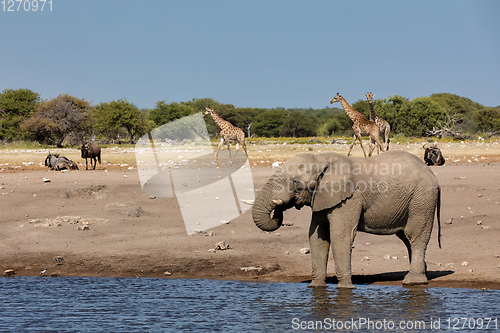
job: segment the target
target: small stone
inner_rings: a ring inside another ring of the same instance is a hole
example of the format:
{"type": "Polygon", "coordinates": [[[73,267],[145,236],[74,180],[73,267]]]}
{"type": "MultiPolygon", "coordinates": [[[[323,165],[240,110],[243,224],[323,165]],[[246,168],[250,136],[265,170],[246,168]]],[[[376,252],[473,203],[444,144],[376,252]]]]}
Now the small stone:
{"type": "Polygon", "coordinates": [[[170,276],[173,274],[171,272],[167,271],[165,271],[164,274],[166,276],[170,276]]]}
{"type": "Polygon", "coordinates": [[[386,254],[384,257],[385,260],[390,260],[391,258],[390,254],[386,254]]]}
{"type": "Polygon", "coordinates": [[[305,255],[310,254],[310,248],[302,248],[298,251],[302,254],[305,255]]]}
{"type": "Polygon", "coordinates": [[[464,263],[463,261],[461,265],[464,266],[468,266],[468,262],[464,261],[464,263]]]}
{"type": "Polygon", "coordinates": [[[445,221],[446,224],[452,224],[453,222],[453,218],[448,219],[450,220],[445,221]]]}
{"type": "Polygon", "coordinates": [[[392,260],[396,260],[399,258],[396,256],[392,256],[391,258],[392,260]]]}
{"type": "Polygon", "coordinates": [[[225,240],[224,241],[218,242],[215,245],[215,249],[216,251],[219,250],[221,251],[229,249],[230,247],[229,243],[225,240]]]}
{"type": "Polygon", "coordinates": [[[149,198],[152,199],[156,199],[156,196],[154,195],[150,195],[149,198]]]}
{"type": "Polygon", "coordinates": [[[43,178],[43,182],[44,182],[46,183],[51,182],[51,180],[47,178],[43,178]]]}
{"type": "Polygon", "coordinates": [[[471,269],[468,270],[469,273],[473,273],[473,270],[471,269]]]}
{"type": "Polygon", "coordinates": [[[64,261],[64,258],[61,256],[57,256],[53,259],[57,262],[61,262],[64,261]]]}
{"type": "Polygon", "coordinates": [[[84,225],[82,226],[78,226],[77,229],[79,231],[86,231],[90,230],[89,226],[88,225],[84,225]]]}
{"type": "Polygon", "coordinates": [[[7,269],[9,270],[5,270],[3,275],[6,276],[11,276],[16,274],[15,270],[11,269],[7,269]]]}
{"type": "Polygon", "coordinates": [[[500,255],[495,255],[495,258],[500,258],[500,255]]]}
{"type": "Polygon", "coordinates": [[[482,197],[482,194],[478,194],[478,197],[482,197]]]}
{"type": "Polygon", "coordinates": [[[481,229],[488,230],[486,229],[490,229],[490,226],[481,226],[481,229]]]}
{"type": "Polygon", "coordinates": [[[482,221],[480,220],[475,224],[480,225],[482,225],[482,221]]]}

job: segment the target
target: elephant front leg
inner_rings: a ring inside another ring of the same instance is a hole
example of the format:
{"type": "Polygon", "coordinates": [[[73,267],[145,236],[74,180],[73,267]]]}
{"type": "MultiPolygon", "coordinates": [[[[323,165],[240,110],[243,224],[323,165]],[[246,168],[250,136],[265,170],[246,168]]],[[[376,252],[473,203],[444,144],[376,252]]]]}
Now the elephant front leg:
{"type": "Polygon", "coordinates": [[[329,225],[327,219],[319,213],[313,213],[312,219],[309,232],[309,237],[312,266],[312,281],[308,287],[327,287],[326,281],[327,265],[330,243],[329,225]]]}
{"type": "Polygon", "coordinates": [[[337,288],[355,289],[354,285],[352,284],[351,267],[351,258],[352,248],[359,219],[359,213],[354,213],[355,209],[349,209],[349,207],[344,207],[339,209],[330,216],[331,238],[331,242],[332,252],[335,264],[336,275],[338,280],[337,288]]]}

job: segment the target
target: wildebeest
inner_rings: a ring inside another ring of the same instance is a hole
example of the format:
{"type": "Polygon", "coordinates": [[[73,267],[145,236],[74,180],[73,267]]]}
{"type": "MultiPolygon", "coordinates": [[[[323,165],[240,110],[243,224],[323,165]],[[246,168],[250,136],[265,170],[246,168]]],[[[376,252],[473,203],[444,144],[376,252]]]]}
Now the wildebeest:
{"type": "Polygon", "coordinates": [[[439,148],[438,149],[435,143],[433,143],[431,147],[426,147],[425,143],[423,147],[425,149],[424,156],[424,160],[426,164],[430,166],[434,165],[441,166],[445,164],[445,160],[439,148]]]}
{"type": "Polygon", "coordinates": [[[88,143],[83,144],[81,148],[81,158],[85,158],[86,162],[86,170],[88,170],[88,160],[86,159],[90,158],[91,162],[91,168],[92,166],[92,161],[93,159],[94,163],[93,169],[95,170],[96,165],[97,161],[97,159],[101,165],[101,149],[96,143],[90,142],[86,142],[88,143]]]}
{"type": "Polygon", "coordinates": [[[79,170],[79,169],[76,163],[72,161],[65,157],[60,157],[59,154],[51,154],[50,151],[45,160],[45,166],[47,166],[54,170],[58,171],[66,169],[69,170],[79,170]]]}

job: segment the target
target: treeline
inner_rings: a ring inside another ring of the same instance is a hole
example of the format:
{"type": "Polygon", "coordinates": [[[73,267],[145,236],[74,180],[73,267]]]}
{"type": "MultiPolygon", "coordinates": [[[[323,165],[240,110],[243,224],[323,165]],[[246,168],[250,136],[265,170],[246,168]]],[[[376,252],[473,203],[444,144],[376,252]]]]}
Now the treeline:
{"type": "MultiPolygon", "coordinates": [[[[34,141],[44,144],[54,144],[60,147],[64,144],[78,144],[85,140],[99,140],[103,142],[124,142],[135,143],[138,138],[156,127],[191,114],[204,111],[207,106],[212,107],[222,118],[243,129],[249,137],[287,137],[340,136],[352,134],[352,122],[341,108],[305,109],[263,108],[238,108],[230,104],[224,104],[209,98],[195,99],[185,102],[174,102],[158,101],[153,109],[141,109],[124,99],[93,105],[84,99],[66,94],[62,94],[49,100],[42,100],[39,94],[28,89],[6,89],[0,95],[0,138],[1,142],[24,141],[34,141]]],[[[374,107],[378,115],[389,122],[392,130],[391,135],[398,135],[422,137],[438,133],[442,135],[447,132],[437,130],[445,128],[466,137],[474,134],[493,135],[500,133],[500,107],[486,107],[467,98],[447,93],[439,93],[426,97],[420,97],[412,100],[398,95],[374,101],[374,107]]],[[[352,106],[369,118],[369,103],[365,100],[353,101],[352,106]]],[[[210,117],[207,121],[209,133],[214,136],[220,131],[210,117]]]]}

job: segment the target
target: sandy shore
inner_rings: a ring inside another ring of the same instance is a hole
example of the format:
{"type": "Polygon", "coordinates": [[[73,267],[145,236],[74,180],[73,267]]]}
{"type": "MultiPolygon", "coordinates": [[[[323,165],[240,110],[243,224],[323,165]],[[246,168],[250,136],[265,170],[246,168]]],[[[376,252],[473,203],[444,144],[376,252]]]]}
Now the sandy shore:
{"type": "MultiPolygon", "coordinates": [[[[311,209],[285,211],[285,222],[292,222],[273,233],[261,232],[253,223],[250,211],[228,223],[199,234],[187,235],[177,200],[173,198],[151,198],[142,192],[133,156],[130,151],[118,149],[114,152],[103,150],[104,163],[94,171],[83,170],[76,150],[64,151],[67,156],[79,162],[81,171],[56,172],[39,165],[47,154],[41,151],[24,160],[12,156],[12,152],[4,151],[0,153],[0,210],[0,274],[7,270],[15,270],[15,276],[38,275],[46,267],[48,276],[109,276],[132,277],[195,278],[298,282],[310,280],[310,255],[300,253],[300,249],[309,247],[307,235],[311,209]],[[230,249],[222,251],[210,251],[220,240],[229,243],[230,249]],[[41,158],[31,164],[29,160],[33,156],[41,158]]],[[[445,167],[432,167],[442,187],[442,249],[438,248],[436,227],[427,250],[427,265],[430,279],[429,286],[453,287],[490,288],[500,289],[500,191],[498,155],[461,151],[449,158],[445,167]]],[[[396,236],[380,236],[358,233],[352,256],[354,283],[400,284],[408,266],[406,248],[396,236]]],[[[250,158],[255,189],[259,189],[274,171],[271,163],[310,149],[300,146],[285,148],[274,145],[250,148],[250,158]]],[[[422,158],[423,152],[419,144],[407,149],[422,158]]],[[[330,263],[328,283],[335,283],[333,267],[330,263]]],[[[312,152],[327,151],[328,147],[314,147],[312,152]]],[[[335,149],[343,153],[344,146],[335,149]]]]}

